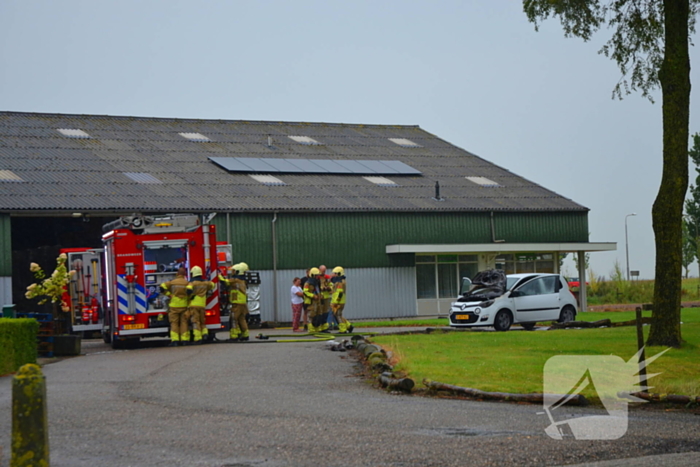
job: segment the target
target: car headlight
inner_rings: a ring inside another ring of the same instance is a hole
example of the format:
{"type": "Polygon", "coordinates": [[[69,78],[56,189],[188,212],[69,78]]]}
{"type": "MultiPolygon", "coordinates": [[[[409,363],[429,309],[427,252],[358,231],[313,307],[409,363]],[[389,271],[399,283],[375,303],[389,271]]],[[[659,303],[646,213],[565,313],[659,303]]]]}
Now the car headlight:
{"type": "Polygon", "coordinates": [[[481,307],[485,308],[489,307],[494,304],[495,301],[493,300],[489,300],[481,303],[480,304],[481,307]]]}
{"type": "Polygon", "coordinates": [[[473,310],[474,314],[479,315],[481,312],[481,308],[478,307],[473,310]]]}

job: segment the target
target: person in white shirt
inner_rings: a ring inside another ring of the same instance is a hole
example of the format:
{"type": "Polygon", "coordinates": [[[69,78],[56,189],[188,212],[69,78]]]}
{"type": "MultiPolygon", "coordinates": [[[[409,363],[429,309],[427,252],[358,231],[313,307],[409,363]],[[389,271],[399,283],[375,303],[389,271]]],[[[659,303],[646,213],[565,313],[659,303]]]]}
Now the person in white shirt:
{"type": "Polygon", "coordinates": [[[292,323],[293,332],[303,332],[303,330],[299,327],[301,316],[303,304],[303,292],[301,286],[301,279],[295,276],[291,290],[292,323]]]}

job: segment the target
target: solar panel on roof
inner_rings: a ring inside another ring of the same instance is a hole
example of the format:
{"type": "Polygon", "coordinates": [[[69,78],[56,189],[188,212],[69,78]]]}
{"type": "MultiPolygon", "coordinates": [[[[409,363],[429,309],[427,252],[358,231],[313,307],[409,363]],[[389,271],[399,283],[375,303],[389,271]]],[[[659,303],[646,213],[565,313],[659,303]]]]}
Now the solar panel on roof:
{"type": "Polygon", "coordinates": [[[280,172],[272,164],[268,163],[269,159],[238,157],[237,160],[243,164],[251,168],[255,172],[265,173],[274,172],[280,172]]]}
{"type": "Polygon", "coordinates": [[[383,164],[379,161],[367,160],[358,160],[359,163],[368,167],[378,174],[397,174],[397,171],[383,164]]]}
{"type": "Polygon", "coordinates": [[[313,159],[309,161],[324,169],[328,172],[338,174],[348,173],[352,173],[352,171],[346,168],[332,160],[313,159]]]}
{"type": "Polygon", "coordinates": [[[249,173],[290,173],[321,174],[388,175],[420,175],[421,172],[400,161],[354,160],[321,159],[261,158],[242,157],[238,158],[216,157],[208,157],[211,161],[230,172],[249,173]]]}
{"type": "Polygon", "coordinates": [[[220,166],[226,170],[230,172],[254,172],[254,170],[248,166],[244,164],[236,158],[224,157],[209,157],[209,160],[220,166]]]}
{"type": "Polygon", "coordinates": [[[376,172],[361,164],[355,160],[335,160],[338,164],[345,167],[353,173],[356,174],[376,174],[376,172]]]}
{"type": "Polygon", "coordinates": [[[287,159],[287,161],[301,169],[303,173],[307,173],[311,174],[318,173],[328,173],[328,171],[318,166],[311,161],[306,159],[287,159]]]}
{"type": "Polygon", "coordinates": [[[305,173],[302,169],[293,164],[293,160],[285,159],[266,159],[267,163],[275,167],[277,172],[286,173],[305,173]]]}
{"type": "Polygon", "coordinates": [[[380,162],[396,170],[403,175],[420,175],[421,172],[406,164],[400,161],[388,161],[382,160],[380,162]]]}

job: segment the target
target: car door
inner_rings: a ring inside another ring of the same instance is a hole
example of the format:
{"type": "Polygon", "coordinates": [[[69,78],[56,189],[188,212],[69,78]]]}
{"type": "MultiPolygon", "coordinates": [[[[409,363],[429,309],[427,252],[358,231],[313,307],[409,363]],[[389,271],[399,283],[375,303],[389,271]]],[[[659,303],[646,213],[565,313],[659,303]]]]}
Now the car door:
{"type": "Polygon", "coordinates": [[[515,320],[518,322],[532,322],[558,319],[559,315],[559,295],[557,287],[557,276],[552,275],[532,279],[516,289],[512,295],[515,309],[515,320]]]}

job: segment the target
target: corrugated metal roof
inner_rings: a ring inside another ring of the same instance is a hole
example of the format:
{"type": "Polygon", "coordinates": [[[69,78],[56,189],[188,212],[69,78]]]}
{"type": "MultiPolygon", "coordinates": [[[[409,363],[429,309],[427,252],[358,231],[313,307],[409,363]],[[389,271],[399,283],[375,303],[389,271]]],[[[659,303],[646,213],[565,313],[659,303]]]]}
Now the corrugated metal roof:
{"type": "Polygon", "coordinates": [[[22,182],[0,182],[0,210],[162,211],[376,211],[587,211],[584,207],[447,142],[415,126],[207,120],[0,112],[0,169],[16,174],[22,182]],[[378,186],[359,175],[324,175],[276,174],[285,185],[274,186],[264,185],[243,174],[229,173],[209,160],[210,157],[242,157],[271,159],[398,160],[422,172],[422,176],[392,175],[395,187],[378,186]],[[476,185],[465,177],[486,177],[502,186],[494,188],[476,185]],[[81,129],[89,138],[63,136],[58,129],[81,129]],[[302,136],[318,141],[318,145],[295,142],[290,136],[302,136]],[[208,138],[210,142],[189,140],[181,134],[197,134],[208,138]],[[440,182],[442,202],[434,200],[436,180],[440,182]],[[401,147],[397,141],[412,141],[417,147],[401,147]]]}

